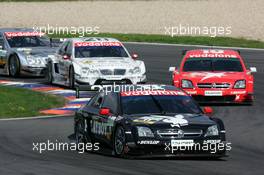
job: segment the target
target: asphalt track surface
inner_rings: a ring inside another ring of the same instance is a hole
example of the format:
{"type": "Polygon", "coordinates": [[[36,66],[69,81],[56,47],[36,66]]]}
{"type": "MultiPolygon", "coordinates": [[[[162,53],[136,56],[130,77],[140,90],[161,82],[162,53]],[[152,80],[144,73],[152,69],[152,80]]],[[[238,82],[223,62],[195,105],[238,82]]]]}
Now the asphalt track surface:
{"type": "MultiPolygon", "coordinates": [[[[228,141],[232,142],[232,149],[228,157],[220,160],[194,159],[142,159],[130,160],[117,158],[103,154],[86,153],[82,154],[72,151],[67,151],[45,152],[41,154],[33,150],[32,142],[48,142],[46,140],[66,142],[70,142],[69,137],[73,132],[73,117],[64,117],[44,119],[23,120],[15,121],[0,121],[0,175],[10,175],[14,174],[29,175],[52,175],[104,174],[121,174],[130,175],[134,174],[138,175],[145,174],[194,174],[198,175],[217,174],[255,174],[263,174],[264,166],[264,141],[263,137],[264,129],[264,92],[264,51],[241,50],[241,54],[245,59],[247,65],[258,67],[258,73],[255,74],[255,90],[256,100],[254,106],[214,106],[215,116],[223,119],[226,127],[228,141]]],[[[168,66],[179,65],[180,59],[180,54],[182,49],[190,49],[194,47],[164,46],[126,44],[128,49],[132,52],[137,52],[146,63],[148,80],[151,82],[164,83],[170,84],[171,78],[168,72],[168,66]]],[[[28,81],[44,81],[41,79],[24,78],[19,80],[28,81]]]]}

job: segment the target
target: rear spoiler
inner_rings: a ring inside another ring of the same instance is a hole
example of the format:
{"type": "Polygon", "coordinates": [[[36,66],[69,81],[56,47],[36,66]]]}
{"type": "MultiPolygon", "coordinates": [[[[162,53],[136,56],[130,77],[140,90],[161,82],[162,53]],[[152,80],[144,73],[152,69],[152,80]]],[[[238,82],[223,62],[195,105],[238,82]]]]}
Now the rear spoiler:
{"type": "Polygon", "coordinates": [[[96,86],[86,85],[76,85],[75,92],[76,98],[80,98],[80,92],[83,91],[94,91],[95,92],[100,90],[100,88],[96,86]]]}

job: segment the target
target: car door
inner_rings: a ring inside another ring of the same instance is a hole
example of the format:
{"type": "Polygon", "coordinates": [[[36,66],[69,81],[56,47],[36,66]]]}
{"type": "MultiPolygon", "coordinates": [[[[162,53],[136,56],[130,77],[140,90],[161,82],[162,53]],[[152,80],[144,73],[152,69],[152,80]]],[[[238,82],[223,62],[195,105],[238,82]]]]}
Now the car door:
{"type": "Polygon", "coordinates": [[[89,104],[89,114],[91,119],[90,124],[91,134],[98,140],[106,142],[106,143],[110,143],[111,141],[112,131],[114,126],[114,122],[116,117],[116,110],[109,105],[111,102],[116,101],[112,98],[111,100],[111,94],[110,96],[105,94],[104,92],[101,92],[91,104],[89,104]],[[102,108],[108,108],[110,111],[110,115],[100,115],[100,109],[102,108]]]}
{"type": "Polygon", "coordinates": [[[67,51],[69,46],[70,46],[70,41],[66,41],[66,42],[62,44],[61,48],[59,49],[58,56],[58,71],[60,75],[66,78],[66,77],[68,74],[67,70],[67,66],[71,60],[71,55],[67,55],[67,51]]]}

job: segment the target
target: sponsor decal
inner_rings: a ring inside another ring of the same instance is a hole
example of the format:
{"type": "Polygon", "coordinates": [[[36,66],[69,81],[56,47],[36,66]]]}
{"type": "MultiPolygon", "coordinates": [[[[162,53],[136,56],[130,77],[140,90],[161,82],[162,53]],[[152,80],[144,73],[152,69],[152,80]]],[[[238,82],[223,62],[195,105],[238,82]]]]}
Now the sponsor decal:
{"type": "Polygon", "coordinates": [[[112,133],[112,129],[114,124],[114,119],[115,121],[116,117],[110,116],[107,120],[106,122],[101,122],[93,120],[92,119],[91,126],[91,132],[99,135],[103,135],[110,139],[111,133],[112,133]]]}
{"type": "Polygon", "coordinates": [[[236,58],[236,55],[228,54],[210,54],[204,53],[206,54],[190,54],[189,57],[192,58],[236,58]]]}
{"type": "Polygon", "coordinates": [[[242,94],[246,94],[246,91],[231,91],[231,94],[237,95],[242,94]]]}
{"type": "Polygon", "coordinates": [[[191,95],[196,94],[197,94],[197,91],[186,91],[187,93],[191,95]]]}
{"type": "Polygon", "coordinates": [[[73,45],[75,45],[75,47],[82,47],[97,46],[121,46],[123,45],[119,42],[77,42],[73,45]]]}
{"type": "Polygon", "coordinates": [[[179,115],[171,116],[162,116],[156,115],[141,117],[137,119],[133,120],[135,122],[149,124],[153,124],[157,122],[163,122],[168,123],[172,126],[170,127],[179,127],[188,125],[188,121],[185,119],[183,115],[177,114],[179,115]]]}
{"type": "Polygon", "coordinates": [[[204,139],[203,144],[213,144],[220,143],[222,141],[220,140],[205,140],[204,139]]]}
{"type": "Polygon", "coordinates": [[[194,144],[194,140],[171,140],[171,146],[174,147],[187,147],[195,145],[194,144]]]}
{"type": "Polygon", "coordinates": [[[204,94],[206,96],[223,96],[223,92],[221,91],[205,91],[204,94]]]}
{"type": "Polygon", "coordinates": [[[147,144],[154,145],[160,143],[160,141],[154,140],[144,140],[136,142],[139,144],[147,144]]]}
{"type": "Polygon", "coordinates": [[[42,36],[46,34],[42,32],[5,32],[5,35],[8,37],[15,37],[30,36],[42,36]]]}
{"type": "Polygon", "coordinates": [[[192,58],[236,58],[237,56],[233,54],[228,54],[223,52],[225,51],[221,50],[216,50],[210,49],[212,50],[201,50],[204,52],[200,54],[190,54],[189,57],[192,58]]]}
{"type": "Polygon", "coordinates": [[[181,91],[175,91],[159,90],[155,90],[153,91],[133,91],[123,92],[122,91],[121,96],[137,96],[152,95],[170,95],[168,96],[175,95],[175,96],[182,95],[187,96],[187,94],[181,91]]]}

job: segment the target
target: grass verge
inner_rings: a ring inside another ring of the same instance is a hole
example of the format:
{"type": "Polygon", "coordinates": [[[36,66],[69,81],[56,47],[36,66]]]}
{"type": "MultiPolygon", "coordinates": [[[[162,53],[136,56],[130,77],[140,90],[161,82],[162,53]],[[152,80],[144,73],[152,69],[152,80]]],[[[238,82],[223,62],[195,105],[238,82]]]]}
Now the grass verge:
{"type": "MultiPolygon", "coordinates": [[[[263,41],[255,40],[251,40],[243,38],[221,37],[217,37],[195,36],[178,36],[172,37],[167,35],[145,34],[128,34],[108,33],[99,33],[101,34],[91,35],[87,35],[87,37],[95,36],[96,37],[111,37],[119,39],[120,41],[127,42],[142,42],[159,43],[180,44],[200,45],[215,46],[237,47],[252,48],[264,48],[264,43],[263,41]]],[[[77,35],[71,35],[67,34],[69,35],[50,35],[50,37],[59,38],[80,37],[77,35]]]]}
{"type": "Polygon", "coordinates": [[[51,108],[60,107],[64,105],[66,101],[63,97],[59,97],[52,95],[34,91],[27,89],[13,87],[7,86],[1,86],[0,84],[0,118],[7,118],[28,117],[40,115],[39,111],[42,110],[51,108]]]}

